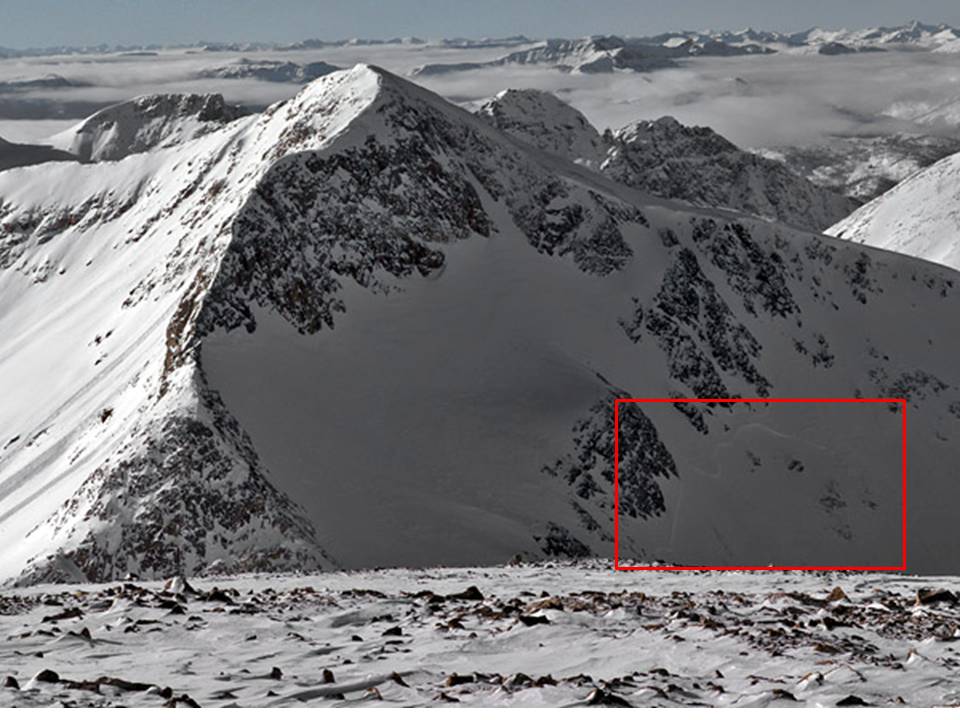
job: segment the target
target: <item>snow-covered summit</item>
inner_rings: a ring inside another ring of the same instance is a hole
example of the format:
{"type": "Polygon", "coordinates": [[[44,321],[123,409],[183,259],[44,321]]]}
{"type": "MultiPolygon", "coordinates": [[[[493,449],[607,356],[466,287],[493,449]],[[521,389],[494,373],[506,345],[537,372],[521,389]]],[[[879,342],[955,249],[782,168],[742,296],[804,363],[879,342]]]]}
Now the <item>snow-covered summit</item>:
{"type": "Polygon", "coordinates": [[[734,208],[764,217],[773,218],[799,226],[820,230],[857,207],[856,202],[816,185],[793,173],[782,164],[741,149],[710,128],[684,125],[669,116],[656,120],[637,122],[620,129],[608,136],[611,146],[601,168],[604,174],[620,182],[645,189],[657,195],[681,199],[701,205],[734,208]]]}
{"type": "Polygon", "coordinates": [[[322,61],[317,61],[301,64],[287,61],[241,58],[233,62],[204,69],[198,75],[203,78],[238,79],[250,78],[270,82],[307,83],[341,68],[322,61]]]}
{"type": "Polygon", "coordinates": [[[672,117],[638,121],[616,131],[601,135],[580,112],[549,93],[530,90],[507,90],[488,101],[478,110],[478,114],[503,131],[544,150],[592,167],[619,182],[665,198],[674,198],[712,207],[728,207],[814,229],[823,229],[854,210],[857,203],[794,174],[781,163],[744,151],[710,128],[684,125],[672,117]]]}
{"type": "Polygon", "coordinates": [[[154,94],[140,97],[105,108],[73,127],[50,138],[52,144],[86,161],[118,160],[128,155],[171,146],[196,138],[238,118],[244,113],[241,109],[225,102],[221,94],[154,94]]]}
{"type": "Polygon", "coordinates": [[[535,146],[566,158],[592,166],[599,164],[606,150],[606,144],[600,134],[583,114],[551,93],[529,89],[509,89],[501,92],[483,104],[477,112],[501,130],[535,146]]]}

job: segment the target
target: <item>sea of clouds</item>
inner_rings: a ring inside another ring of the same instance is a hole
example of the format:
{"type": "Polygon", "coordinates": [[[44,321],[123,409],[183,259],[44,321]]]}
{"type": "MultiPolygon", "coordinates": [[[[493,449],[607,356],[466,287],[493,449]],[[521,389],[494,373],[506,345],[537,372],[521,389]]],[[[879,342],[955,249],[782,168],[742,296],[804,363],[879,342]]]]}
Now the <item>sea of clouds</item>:
{"type": "MultiPolygon", "coordinates": [[[[566,73],[550,67],[515,65],[417,78],[420,83],[467,108],[505,88],[535,88],[550,91],[581,110],[599,129],[619,127],[633,121],[670,115],[687,124],[708,125],[744,147],[814,144],[838,135],[872,135],[919,129],[908,119],[916,112],[960,99],[960,66],[957,55],[908,50],[840,56],[783,54],[726,58],[691,58],[677,68],[646,73],[620,72],[605,74],[566,73]]],[[[80,55],[0,61],[0,82],[54,73],[81,83],[83,87],[33,90],[0,96],[0,136],[19,141],[37,141],[73,123],[96,108],[142,94],[158,92],[220,92],[230,101],[257,108],[289,97],[298,91],[298,85],[254,80],[198,79],[199,72],[241,59],[311,62],[320,60],[343,67],[366,61],[406,76],[423,63],[487,62],[508,52],[503,48],[463,49],[412,45],[330,47],[307,51],[214,52],[179,50],[162,52],[156,56],[80,55]]],[[[960,128],[944,124],[923,126],[923,133],[960,135],[960,128]]]]}

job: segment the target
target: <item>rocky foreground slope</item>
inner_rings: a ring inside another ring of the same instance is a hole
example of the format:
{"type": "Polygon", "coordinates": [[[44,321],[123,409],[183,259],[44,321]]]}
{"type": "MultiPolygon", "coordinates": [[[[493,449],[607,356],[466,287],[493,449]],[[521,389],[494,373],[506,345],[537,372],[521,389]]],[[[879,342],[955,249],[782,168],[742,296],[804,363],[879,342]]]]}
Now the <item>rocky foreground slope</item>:
{"type": "Polygon", "coordinates": [[[208,581],[130,582],[96,586],[62,586],[0,593],[0,706],[249,707],[531,706],[666,707],[919,707],[956,705],[957,579],[860,574],[614,574],[595,564],[504,567],[324,574],[316,577],[258,576],[208,581]]]}
{"type": "MultiPolygon", "coordinates": [[[[659,199],[523,142],[380,68],[362,66],[324,76],[287,102],[116,162],[25,167],[0,173],[0,575],[25,582],[155,577],[183,573],[502,562],[514,557],[613,555],[613,400],[620,397],[890,397],[906,399],[910,451],[909,562],[918,571],[947,570],[960,549],[950,510],[960,428],[960,378],[955,362],[957,273],[935,265],[744,215],[659,199]]],[[[620,550],[623,555],[688,563],[900,564],[900,404],[793,407],[759,403],[634,406],[620,419],[620,550]]]]}

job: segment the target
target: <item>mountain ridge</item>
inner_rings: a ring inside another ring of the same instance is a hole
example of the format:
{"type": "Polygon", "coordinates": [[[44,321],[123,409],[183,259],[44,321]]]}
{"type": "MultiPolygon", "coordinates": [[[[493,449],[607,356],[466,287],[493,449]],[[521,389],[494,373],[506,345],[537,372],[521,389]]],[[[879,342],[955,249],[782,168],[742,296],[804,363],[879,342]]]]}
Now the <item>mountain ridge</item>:
{"type": "Polygon", "coordinates": [[[655,120],[641,120],[602,134],[578,111],[547,92],[534,90],[506,90],[482,104],[476,113],[503,131],[533,145],[594,169],[617,182],[666,198],[673,198],[706,207],[726,207],[820,231],[851,213],[859,204],[791,172],[784,164],[741,149],[710,128],[683,125],[669,115],[655,120]]]}
{"type": "MultiPolygon", "coordinates": [[[[0,355],[10,411],[0,414],[5,440],[0,457],[2,572],[26,582],[203,572],[353,567],[408,561],[461,563],[484,557],[609,554],[611,399],[641,388],[663,393],[768,394],[812,384],[824,392],[901,392],[930,411],[914,439],[924,448],[933,442],[930,422],[947,437],[957,429],[947,408],[958,390],[951,368],[922,352],[926,328],[883,295],[889,286],[913,299],[941,328],[940,305],[956,293],[955,274],[931,265],[725,211],[657,199],[511,137],[420,87],[377,68],[361,66],[316,80],[293,99],[185,142],[107,163],[12,170],[0,176],[1,224],[10,238],[0,249],[0,297],[18,297],[0,317],[0,336],[11,339],[0,355]],[[27,377],[55,378],[39,396],[27,377]],[[65,373],[51,346],[74,359],[65,373]],[[370,522],[378,532],[356,534],[370,522]]],[[[704,519],[702,506],[684,500],[685,477],[699,477],[687,457],[669,449],[683,443],[705,453],[704,432],[749,421],[709,408],[660,418],[637,416],[622,430],[637,442],[657,431],[667,452],[647,452],[642,441],[622,465],[634,478],[623,486],[625,551],[642,558],[671,543],[669,528],[684,507],[689,523],[704,519]]],[[[851,554],[866,552],[878,514],[824,509],[812,487],[804,497],[827,532],[849,532],[851,554]]],[[[932,502],[944,480],[920,451],[916,467],[932,479],[913,511],[930,529],[916,538],[922,563],[936,563],[930,544],[946,542],[932,502]]],[[[756,443],[770,464],[780,450],[747,429],[736,445],[756,443]]],[[[736,546],[745,540],[720,517],[705,523],[736,546]]],[[[704,537],[692,532],[675,554],[703,552],[704,537]]],[[[860,488],[838,488],[843,502],[859,502],[860,488]]]]}

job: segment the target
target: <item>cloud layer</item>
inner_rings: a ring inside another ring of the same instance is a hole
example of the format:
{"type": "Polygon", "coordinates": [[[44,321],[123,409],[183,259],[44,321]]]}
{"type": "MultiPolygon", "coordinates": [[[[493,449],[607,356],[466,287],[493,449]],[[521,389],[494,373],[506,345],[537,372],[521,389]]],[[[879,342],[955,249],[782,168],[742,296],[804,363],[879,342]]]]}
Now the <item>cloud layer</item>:
{"type": "MultiPolygon", "coordinates": [[[[817,143],[839,134],[880,134],[918,128],[909,121],[910,108],[933,107],[960,96],[960,71],[956,55],[895,51],[844,56],[784,55],[690,59],[679,68],[648,73],[572,74],[541,66],[508,66],[419,79],[430,89],[467,106],[508,87],[550,90],[585,113],[598,128],[618,127],[635,120],[671,115],[685,123],[711,126],[740,145],[750,147],[817,143]],[[895,106],[899,119],[884,114],[895,106]]],[[[4,102],[32,102],[37,119],[64,122],[63,113],[89,104],[107,104],[152,92],[221,92],[229,101],[259,107],[293,95],[297,85],[250,80],[197,79],[199,71],[233,62],[242,57],[309,63],[322,60],[342,67],[366,61],[405,75],[421,64],[440,62],[481,62],[503,55],[502,47],[465,50],[423,46],[359,46],[292,52],[228,53],[166,51],[154,57],[102,56],[39,58],[0,62],[0,81],[54,73],[80,83],[82,87],[30,90],[4,102]]],[[[924,129],[937,134],[960,135],[960,127],[944,122],[924,129]]],[[[16,127],[20,137],[38,138],[49,125],[38,123],[33,134],[19,121],[16,127]]],[[[8,122],[0,121],[0,135],[14,115],[7,114],[8,122]]]]}

